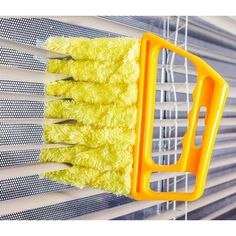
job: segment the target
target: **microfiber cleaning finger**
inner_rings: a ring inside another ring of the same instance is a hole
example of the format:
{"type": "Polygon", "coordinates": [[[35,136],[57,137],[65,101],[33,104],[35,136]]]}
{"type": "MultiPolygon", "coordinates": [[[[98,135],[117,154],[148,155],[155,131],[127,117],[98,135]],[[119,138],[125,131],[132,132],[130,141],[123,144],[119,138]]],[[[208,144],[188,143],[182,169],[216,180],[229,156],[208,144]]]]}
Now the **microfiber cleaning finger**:
{"type": "Polygon", "coordinates": [[[61,118],[74,119],[81,123],[85,125],[93,125],[97,127],[119,127],[134,128],[136,123],[136,117],[137,109],[135,105],[129,106],[122,106],[114,104],[105,105],[97,104],[92,104],[77,102],[69,100],[57,100],[46,103],[45,110],[45,118],[61,118]]]}
{"type": "Polygon", "coordinates": [[[93,39],[85,38],[75,38],[57,37],[47,38],[47,40],[45,43],[45,48],[49,50],[70,55],[77,60],[84,60],[107,61],[120,61],[126,58],[130,60],[137,61],[139,60],[140,48],[140,44],[139,40],[132,38],[125,37],[119,38],[97,38],[93,39]]]}
{"type": "Polygon", "coordinates": [[[83,82],[67,80],[60,80],[62,81],[57,81],[46,85],[46,91],[47,95],[52,96],[59,96],[69,98],[71,98],[76,101],[97,104],[109,104],[114,103],[118,104],[131,105],[136,104],[137,98],[137,83],[124,84],[120,83],[121,84],[116,84],[100,83],[102,84],[97,83],[83,82]]]}
{"type": "Polygon", "coordinates": [[[132,145],[120,144],[113,145],[106,145],[95,148],[88,147],[84,146],[76,145],[72,147],[64,148],[54,148],[44,149],[41,153],[40,158],[42,162],[53,162],[55,161],[61,163],[69,163],[72,165],[79,167],[86,167],[91,168],[102,171],[120,171],[120,172],[124,171],[127,167],[131,168],[132,166],[133,153],[133,149],[132,145]]]}
{"type": "Polygon", "coordinates": [[[74,144],[78,144],[87,146],[92,147],[98,147],[107,144],[112,144],[121,143],[127,144],[134,145],[135,141],[135,130],[133,129],[121,128],[117,127],[113,128],[106,127],[102,128],[97,128],[92,126],[88,126],[77,124],[50,124],[44,126],[44,140],[48,143],[59,143],[74,144]]]}
{"type": "Polygon", "coordinates": [[[128,83],[137,82],[138,77],[139,73],[139,64],[135,61],[129,60],[125,58],[121,61],[115,61],[117,62],[109,61],[102,61],[104,62],[85,60],[87,61],[61,60],[53,59],[49,60],[48,65],[47,71],[52,73],[63,74],[69,77],[73,77],[74,80],[79,81],[86,81],[100,83],[128,83]]]}
{"type": "Polygon", "coordinates": [[[58,181],[67,184],[71,184],[78,187],[82,188],[86,186],[90,186],[116,194],[129,195],[131,188],[131,181],[130,174],[132,169],[130,168],[125,169],[124,172],[116,171],[101,171],[96,169],[85,167],[81,167],[73,166],[66,170],[57,171],[44,174],[44,176],[56,181],[58,181]]]}
{"type": "Polygon", "coordinates": [[[68,169],[60,171],[56,171],[44,174],[44,177],[47,177],[53,180],[62,182],[66,184],[72,184],[78,187],[91,186],[118,194],[128,195],[131,187],[131,181],[130,174],[132,170],[133,156],[133,145],[120,144],[108,145],[93,148],[77,145],[70,148],[57,148],[45,149],[41,152],[40,159],[41,162],[49,162],[68,163],[73,165],[68,169]]]}

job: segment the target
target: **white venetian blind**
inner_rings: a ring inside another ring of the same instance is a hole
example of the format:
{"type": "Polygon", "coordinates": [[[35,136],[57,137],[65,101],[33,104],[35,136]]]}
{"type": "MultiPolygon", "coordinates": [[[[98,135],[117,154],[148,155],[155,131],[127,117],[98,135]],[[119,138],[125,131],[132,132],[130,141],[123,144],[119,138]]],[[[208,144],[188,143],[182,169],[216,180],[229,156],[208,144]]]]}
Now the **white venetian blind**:
{"type": "MultiPolygon", "coordinates": [[[[0,170],[0,191],[2,191],[2,199],[0,196],[0,215],[2,219],[109,219],[214,219],[229,214],[235,214],[236,200],[236,84],[234,69],[236,62],[236,47],[235,42],[236,36],[231,27],[225,28],[225,22],[229,21],[236,27],[235,18],[215,17],[210,18],[184,17],[119,17],[65,17],[44,19],[42,24],[51,35],[58,35],[57,27],[64,27],[66,34],[70,35],[71,31],[80,33],[92,37],[102,36],[105,31],[107,37],[112,34],[140,38],[144,32],[151,31],[160,35],[175,44],[201,57],[209,63],[215,70],[219,72],[230,85],[229,97],[225,108],[213,154],[204,196],[200,199],[190,203],[170,201],[133,201],[127,198],[110,194],[91,188],[79,189],[58,184],[56,186],[48,180],[43,180],[37,177],[46,170],[51,170],[68,168],[68,166],[46,164],[42,165],[31,159],[30,155],[37,155],[15,146],[1,145],[1,154],[5,158],[0,170]],[[23,152],[30,157],[25,161],[15,163],[7,157],[8,152],[23,152]],[[18,186],[12,194],[10,185],[18,186]],[[52,29],[45,27],[53,22],[52,29]]],[[[187,113],[190,109],[192,104],[192,94],[196,81],[196,72],[194,67],[191,63],[167,50],[163,50],[158,59],[157,92],[154,122],[153,153],[153,159],[160,164],[169,164],[177,161],[181,153],[182,148],[181,139],[187,127],[187,113]]],[[[181,173],[154,173],[151,179],[153,187],[160,191],[191,191],[194,186],[194,178],[191,174],[181,173]]],[[[204,128],[204,110],[200,116],[196,141],[199,145],[201,139],[201,134],[204,128]]],[[[32,21],[36,27],[41,19],[26,19],[22,21],[32,21]]],[[[32,146],[32,150],[38,150],[44,146],[32,146]]]]}

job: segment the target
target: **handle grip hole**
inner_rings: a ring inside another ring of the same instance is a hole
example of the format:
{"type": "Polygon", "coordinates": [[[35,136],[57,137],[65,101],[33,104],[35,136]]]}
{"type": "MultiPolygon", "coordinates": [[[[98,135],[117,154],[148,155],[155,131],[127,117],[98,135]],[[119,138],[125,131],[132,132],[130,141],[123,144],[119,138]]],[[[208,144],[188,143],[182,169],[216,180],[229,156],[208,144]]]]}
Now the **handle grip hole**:
{"type": "Polygon", "coordinates": [[[197,125],[196,129],[195,144],[196,147],[200,147],[202,143],[202,140],[205,129],[205,120],[207,108],[205,106],[201,106],[199,110],[199,116],[197,125]]]}
{"type": "MultiPolygon", "coordinates": [[[[174,192],[185,192],[185,186],[186,172],[153,172],[150,177],[150,189],[156,192],[163,192],[167,193],[174,192]]],[[[188,185],[187,192],[192,193],[193,191],[193,187],[195,183],[196,179],[196,176],[190,172],[188,172],[188,185]]]]}

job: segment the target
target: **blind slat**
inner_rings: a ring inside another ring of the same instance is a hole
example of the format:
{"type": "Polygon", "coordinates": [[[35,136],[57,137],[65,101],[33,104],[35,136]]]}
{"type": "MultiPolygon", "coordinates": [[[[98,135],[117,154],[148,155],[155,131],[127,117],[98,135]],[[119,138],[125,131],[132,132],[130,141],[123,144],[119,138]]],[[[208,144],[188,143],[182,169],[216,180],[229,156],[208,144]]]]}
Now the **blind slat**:
{"type": "Polygon", "coordinates": [[[13,145],[15,146],[9,145],[1,145],[0,148],[0,152],[16,151],[29,150],[41,150],[45,148],[62,148],[71,147],[74,145],[60,144],[51,144],[47,143],[49,144],[35,144],[19,145],[13,145]]]}
{"type": "MultiPolygon", "coordinates": [[[[177,93],[182,93],[186,94],[187,92],[187,87],[186,83],[157,83],[157,85],[156,89],[159,90],[171,91],[173,92],[175,91],[177,93]]],[[[229,90],[228,98],[236,98],[236,88],[231,86],[229,90]]],[[[188,86],[188,91],[190,95],[192,93],[195,86],[195,84],[193,83],[189,83],[188,86]]]]}
{"type": "MultiPolygon", "coordinates": [[[[60,18],[60,21],[85,27],[87,27],[99,30],[107,31],[122,35],[132,37],[139,38],[144,34],[142,33],[146,32],[145,30],[127,25],[100,17],[92,16],[82,16],[80,17],[76,17],[76,19],[72,17],[66,17],[60,18]]],[[[50,17],[50,19],[58,20],[58,17],[50,17]]]]}
{"type": "MultiPolygon", "coordinates": [[[[186,111],[188,110],[187,103],[188,102],[176,102],[178,103],[172,102],[156,102],[155,109],[158,110],[162,109],[165,110],[174,110],[176,106],[177,107],[178,111],[186,111]]],[[[234,105],[225,105],[224,112],[236,112],[236,106],[234,105]]],[[[192,105],[191,101],[189,104],[190,108],[192,105]]]]}
{"type": "Polygon", "coordinates": [[[63,59],[67,57],[68,56],[60,53],[48,51],[48,50],[30,45],[25,44],[12,40],[11,40],[4,38],[1,37],[0,40],[0,46],[4,48],[10,48],[19,51],[34,55],[35,56],[46,58],[61,58],[63,59]]]}
{"type": "MultiPolygon", "coordinates": [[[[181,176],[184,177],[185,173],[179,172],[163,172],[161,173],[154,173],[151,177],[151,182],[158,181],[158,180],[162,180],[170,178],[179,177],[181,176]]],[[[212,161],[210,168],[210,170],[212,170],[216,168],[223,167],[230,165],[232,165],[236,164],[236,156],[235,156],[220,160],[216,160],[212,161]]]]}
{"type": "Polygon", "coordinates": [[[11,167],[4,168],[0,168],[0,181],[3,180],[25,176],[28,176],[37,174],[41,174],[47,172],[57,171],[69,168],[71,166],[66,164],[60,163],[37,163],[35,164],[19,165],[11,167]]]}
{"type": "Polygon", "coordinates": [[[38,195],[19,198],[9,200],[0,202],[0,214],[1,216],[13,213],[24,211],[41,207],[47,206],[64,202],[87,197],[99,194],[103,192],[96,189],[90,188],[79,189],[74,187],[67,190],[58,191],[50,192],[38,195]]]}
{"type": "MultiPolygon", "coordinates": [[[[212,194],[203,197],[196,201],[188,203],[188,212],[190,212],[196,209],[200,208],[223,198],[232,194],[236,193],[236,186],[232,186],[234,187],[227,188],[226,190],[222,190],[212,194]]],[[[181,204],[176,210],[176,211],[169,210],[160,215],[152,216],[147,219],[170,219],[180,217],[184,214],[185,214],[185,204],[181,204]]],[[[210,179],[206,184],[205,189],[213,187],[217,185],[222,184],[229,181],[234,180],[236,179],[236,177],[235,173],[230,173],[225,175],[210,179]]]]}
{"type": "MultiPolygon", "coordinates": [[[[79,188],[71,188],[73,189],[57,192],[53,192],[21,198],[0,202],[0,215],[10,214],[15,212],[27,210],[40,207],[59,203],[65,201],[91,196],[102,193],[102,191],[91,188],[77,189],[79,188]],[[65,197],[63,200],[63,195],[65,197]]],[[[221,183],[225,181],[226,178],[235,178],[235,174],[233,177],[232,174],[222,178],[216,178],[207,182],[206,188],[208,188],[221,183]]],[[[143,203],[144,205],[143,209],[148,208],[145,206],[152,206],[161,202],[157,201],[138,201],[136,205],[140,209],[143,203]],[[138,205],[141,204],[141,206],[138,205]]],[[[109,212],[114,210],[117,208],[110,208],[106,210],[109,212]]],[[[129,206],[126,204],[121,206],[125,208],[129,206]]],[[[223,167],[223,163],[220,159],[220,163],[223,167]]],[[[228,165],[228,161],[224,164],[228,165]]],[[[215,164],[218,168],[219,164],[215,164]]],[[[217,160],[213,162],[219,162],[217,160]]],[[[153,181],[157,181],[154,178],[153,181]]],[[[179,191],[185,191],[183,189],[179,191]]],[[[133,209],[133,203],[131,208],[133,209]]],[[[113,213],[114,215],[116,211],[113,213]]],[[[131,212],[127,213],[128,214],[131,212]]]]}
{"type": "MultiPolygon", "coordinates": [[[[235,138],[236,138],[236,133],[219,133],[217,136],[217,138],[218,140],[223,139],[232,138],[230,139],[235,138]]],[[[174,137],[168,137],[166,138],[161,138],[161,140],[165,140],[166,141],[171,140],[175,140],[176,138],[174,137]]],[[[153,141],[160,141],[160,139],[158,138],[154,138],[153,141]]],[[[202,137],[203,136],[198,136],[197,134],[196,138],[198,139],[202,137]]],[[[177,139],[178,140],[180,140],[183,138],[178,136],[177,139]]]]}
{"type": "MultiPolygon", "coordinates": [[[[52,163],[38,163],[34,164],[19,165],[11,167],[1,168],[0,169],[0,181],[3,180],[19,177],[32,175],[45,173],[46,172],[56,171],[66,169],[70,167],[71,166],[66,164],[52,163]]],[[[151,181],[163,180],[163,179],[175,177],[184,175],[181,173],[160,173],[162,174],[157,174],[153,175],[151,181]]],[[[213,162],[213,166],[211,166],[211,168],[215,168],[219,166],[219,165],[223,165],[234,164],[236,160],[236,157],[231,157],[233,158],[227,158],[223,160],[218,160],[213,162]],[[216,164],[219,162],[221,164],[216,164]]],[[[236,142],[227,142],[229,143],[215,145],[215,150],[227,148],[231,148],[236,146],[236,142]]],[[[183,151],[181,150],[173,150],[169,151],[161,152],[157,153],[153,153],[153,156],[179,154],[183,151]]]]}
{"type": "MultiPolygon", "coordinates": [[[[154,127],[174,126],[183,127],[187,127],[188,121],[187,119],[167,119],[163,120],[155,119],[154,122],[154,127]]],[[[226,126],[235,126],[236,124],[236,118],[225,118],[227,117],[223,118],[222,119],[220,123],[221,127],[226,126]]],[[[198,124],[199,127],[201,127],[205,126],[204,121],[204,119],[200,118],[198,124]]]]}
{"type": "Polygon", "coordinates": [[[221,53],[216,52],[218,51],[213,51],[206,48],[203,48],[195,46],[188,46],[188,50],[194,54],[198,55],[202,57],[205,57],[220,61],[232,64],[236,64],[236,57],[231,56],[221,53]]]}
{"type": "Polygon", "coordinates": [[[45,118],[39,119],[20,119],[20,118],[16,120],[17,119],[8,119],[2,118],[4,119],[0,119],[1,124],[2,123],[9,124],[25,124],[46,125],[68,121],[68,119],[43,119],[45,118]]]}
{"type": "MultiPolygon", "coordinates": [[[[186,72],[186,68],[183,66],[173,66],[173,71],[176,73],[184,74],[185,76],[186,72]]],[[[229,82],[236,82],[236,78],[234,77],[232,77],[227,75],[221,74],[224,79],[229,82]]],[[[188,67],[188,70],[187,68],[188,75],[197,76],[196,70],[192,67],[188,67]]]]}
{"type": "MultiPolygon", "coordinates": [[[[100,220],[106,220],[115,218],[129,214],[137,211],[142,210],[147,208],[147,203],[142,201],[138,201],[137,204],[130,203],[122,205],[122,206],[110,208],[99,212],[93,213],[76,218],[80,220],[84,219],[89,220],[95,219],[100,220]],[[131,207],[129,207],[130,205],[131,204],[131,207]],[[133,207],[135,206],[136,208],[133,207]]],[[[228,174],[223,176],[221,176],[214,179],[210,179],[206,184],[206,188],[208,188],[224,183],[224,181],[227,181],[231,179],[235,179],[236,177],[236,176],[232,174],[228,174]]],[[[166,202],[164,201],[151,201],[152,205],[148,204],[148,207],[154,206],[161,203],[166,202]]],[[[217,192],[217,193],[213,195],[217,198],[218,193],[220,197],[221,193],[221,192],[217,192]]],[[[167,216],[171,213],[169,212],[167,213],[163,213],[167,216]]],[[[235,192],[236,186],[232,188],[235,192]]],[[[162,216],[162,214],[161,215],[153,216],[155,217],[162,216]]],[[[184,188],[178,191],[184,191],[184,188]]],[[[194,187],[195,186],[191,186],[190,189],[194,187]]],[[[231,194],[232,190],[231,188],[230,192],[231,194]]],[[[205,198],[204,196],[202,199],[205,198]]],[[[184,210],[183,213],[184,215],[184,210]]],[[[170,217],[173,218],[175,217],[170,217]]]]}
{"type": "Polygon", "coordinates": [[[227,16],[200,16],[198,17],[205,21],[213,25],[222,30],[231,34],[236,35],[235,23],[236,25],[235,19],[227,16]]]}
{"type": "Polygon", "coordinates": [[[226,206],[210,214],[203,218],[201,219],[204,220],[210,220],[215,219],[215,218],[220,216],[236,208],[236,202],[233,202],[233,203],[226,206]]]}
{"type": "MultiPolygon", "coordinates": [[[[228,148],[232,148],[236,147],[236,141],[230,141],[226,142],[217,144],[214,146],[214,150],[216,150],[228,148]]],[[[180,154],[182,151],[182,149],[176,149],[178,150],[170,150],[159,152],[153,152],[153,157],[155,157],[165,155],[169,155],[180,154]]],[[[174,149],[174,147],[172,148],[174,149]]]]}
{"type": "Polygon", "coordinates": [[[0,66],[0,80],[19,81],[24,81],[36,83],[41,83],[48,82],[46,83],[52,82],[56,80],[64,79],[68,77],[60,74],[51,73],[36,71],[20,69],[12,67],[2,66],[0,66]]]}
{"type": "MultiPolygon", "coordinates": [[[[212,194],[206,196],[201,198],[201,199],[194,202],[189,203],[188,206],[188,212],[190,212],[219,200],[229,196],[236,193],[236,186],[234,186],[229,188],[228,188],[212,194]]],[[[185,213],[185,207],[183,203],[181,206],[177,207],[176,211],[170,210],[172,211],[167,211],[159,215],[146,218],[146,220],[164,220],[171,219],[183,216],[185,213]]]]}
{"type": "Polygon", "coordinates": [[[104,220],[113,219],[119,217],[148,208],[165,202],[165,201],[136,201],[131,203],[115,207],[106,209],[104,210],[89,214],[74,218],[71,219],[73,220],[104,220]]]}
{"type": "MultiPolygon", "coordinates": [[[[188,203],[188,212],[190,212],[197,209],[205,206],[209,204],[236,193],[236,186],[233,186],[216,192],[209,195],[203,197],[196,201],[188,203]]],[[[163,213],[159,215],[151,216],[145,219],[152,220],[165,220],[180,217],[185,214],[185,204],[181,204],[181,205],[177,207],[176,211],[170,210],[163,213]]],[[[207,188],[213,187],[219,184],[225,183],[225,182],[236,179],[236,173],[233,173],[229,174],[212,179],[207,182],[206,187],[207,188]]]]}

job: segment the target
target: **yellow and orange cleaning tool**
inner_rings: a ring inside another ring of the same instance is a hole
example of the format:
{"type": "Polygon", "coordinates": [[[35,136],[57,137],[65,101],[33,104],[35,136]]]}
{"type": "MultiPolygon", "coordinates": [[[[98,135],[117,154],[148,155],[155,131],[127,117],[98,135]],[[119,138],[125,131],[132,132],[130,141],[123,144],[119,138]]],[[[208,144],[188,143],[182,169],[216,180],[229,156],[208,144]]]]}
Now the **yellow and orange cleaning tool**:
{"type": "Polygon", "coordinates": [[[45,176],[54,180],[80,187],[90,186],[118,194],[128,195],[137,200],[167,200],[190,201],[199,198],[203,193],[211,157],[216,137],[228,91],[228,86],[222,77],[218,74],[200,58],[151,33],[145,33],[140,42],[135,39],[124,38],[112,39],[71,39],[61,38],[49,40],[46,44],[47,49],[70,55],[76,60],[49,60],[48,71],[52,73],[61,73],[73,77],[74,81],[61,81],[47,85],[47,95],[54,96],[70,97],[74,101],[55,101],[49,104],[46,110],[46,118],[61,118],[76,119],[78,124],[60,124],[48,125],[44,127],[45,142],[75,144],[72,148],[50,149],[44,150],[41,155],[41,162],[51,161],[69,163],[73,166],[69,169],[45,174],[45,176]],[[152,158],[152,144],[156,89],[157,73],[157,61],[158,55],[163,48],[167,49],[186,58],[195,65],[197,73],[197,82],[193,94],[193,104],[188,116],[188,127],[182,141],[182,154],[176,164],[162,166],[155,163],[152,158]],[[150,188],[150,182],[151,174],[158,172],[189,172],[196,176],[195,186],[193,192],[156,192],[150,188]],[[201,107],[206,107],[205,127],[201,146],[195,146],[195,136],[201,107]]]}

